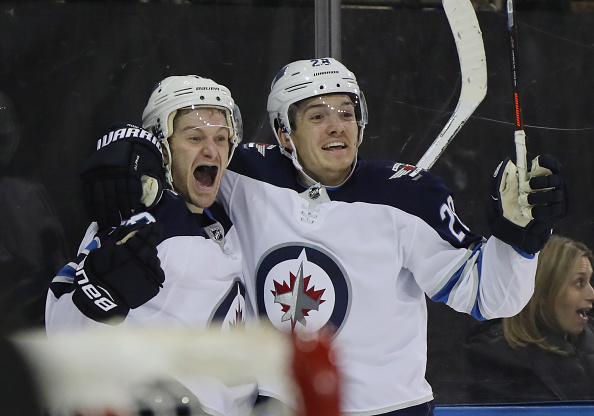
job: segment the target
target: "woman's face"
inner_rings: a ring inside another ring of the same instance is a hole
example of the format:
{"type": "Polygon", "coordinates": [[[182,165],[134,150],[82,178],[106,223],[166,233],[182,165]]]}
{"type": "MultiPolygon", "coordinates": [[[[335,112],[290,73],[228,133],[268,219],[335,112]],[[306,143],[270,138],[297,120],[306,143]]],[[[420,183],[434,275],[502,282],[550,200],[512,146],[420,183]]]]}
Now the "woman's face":
{"type": "Polygon", "coordinates": [[[592,308],[592,304],[594,300],[594,289],[590,282],[593,272],[592,266],[588,258],[582,257],[576,263],[573,269],[568,273],[566,285],[559,295],[555,305],[555,318],[562,331],[567,334],[578,335],[582,332],[588,320],[588,313],[592,308]]]}

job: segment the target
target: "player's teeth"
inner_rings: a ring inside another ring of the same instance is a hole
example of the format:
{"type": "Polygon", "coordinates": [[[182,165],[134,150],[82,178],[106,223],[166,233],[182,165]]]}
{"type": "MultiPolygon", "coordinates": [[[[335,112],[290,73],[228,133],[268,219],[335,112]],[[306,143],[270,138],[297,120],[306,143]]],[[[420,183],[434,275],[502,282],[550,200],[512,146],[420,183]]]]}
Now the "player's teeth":
{"type": "Polygon", "coordinates": [[[323,149],[327,149],[331,147],[337,147],[335,146],[343,147],[344,145],[343,143],[339,142],[333,142],[335,143],[330,143],[324,146],[323,149]]]}

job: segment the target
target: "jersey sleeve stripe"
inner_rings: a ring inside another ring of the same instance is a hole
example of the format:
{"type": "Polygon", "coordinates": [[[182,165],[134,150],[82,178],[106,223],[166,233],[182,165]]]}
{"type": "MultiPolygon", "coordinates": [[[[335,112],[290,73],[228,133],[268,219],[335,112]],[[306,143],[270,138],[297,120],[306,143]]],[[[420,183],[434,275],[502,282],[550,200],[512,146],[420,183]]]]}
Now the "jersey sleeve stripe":
{"type": "Polygon", "coordinates": [[[74,290],[73,282],[75,281],[76,271],[81,263],[87,256],[91,250],[98,247],[99,240],[95,237],[77,256],[75,260],[70,262],[63,267],[52,280],[50,284],[50,289],[58,299],[65,293],[68,293],[74,290]]]}
{"type": "Polygon", "coordinates": [[[473,256],[475,251],[479,245],[473,249],[468,249],[465,254],[451,270],[434,289],[434,290],[427,293],[432,300],[439,302],[446,302],[449,296],[449,294],[453,289],[466,267],[468,262],[473,256]]]}
{"type": "Polygon", "coordinates": [[[445,303],[452,307],[456,310],[470,313],[478,297],[480,280],[480,264],[482,260],[482,244],[477,244],[466,252],[465,256],[461,259],[444,280],[445,282],[438,291],[429,297],[434,301],[445,303]],[[458,290],[462,284],[466,287],[463,289],[464,294],[459,294],[458,290]],[[469,293],[468,289],[468,285],[473,285],[469,293]]]}

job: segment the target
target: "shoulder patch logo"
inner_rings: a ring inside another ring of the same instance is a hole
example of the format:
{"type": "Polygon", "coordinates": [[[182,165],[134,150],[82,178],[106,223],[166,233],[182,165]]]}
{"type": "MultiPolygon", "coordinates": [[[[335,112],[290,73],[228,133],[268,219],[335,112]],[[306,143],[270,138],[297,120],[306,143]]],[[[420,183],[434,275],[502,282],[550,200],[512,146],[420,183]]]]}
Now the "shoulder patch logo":
{"type": "Polygon", "coordinates": [[[257,143],[248,143],[243,146],[246,148],[256,148],[260,154],[261,153],[264,157],[265,155],[266,150],[270,150],[275,148],[277,146],[273,144],[257,143]]]}
{"type": "Polygon", "coordinates": [[[411,178],[416,176],[422,172],[423,168],[417,167],[412,165],[399,163],[395,163],[392,169],[395,172],[389,179],[399,178],[405,176],[410,176],[411,178]]]}

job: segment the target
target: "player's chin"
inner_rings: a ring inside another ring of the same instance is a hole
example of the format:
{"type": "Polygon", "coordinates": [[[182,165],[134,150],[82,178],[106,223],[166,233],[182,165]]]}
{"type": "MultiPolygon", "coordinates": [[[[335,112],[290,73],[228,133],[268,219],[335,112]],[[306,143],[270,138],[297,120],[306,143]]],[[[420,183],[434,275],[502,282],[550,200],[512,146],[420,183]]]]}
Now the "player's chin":
{"type": "Polygon", "coordinates": [[[326,169],[330,171],[337,172],[348,170],[349,172],[355,156],[354,154],[345,154],[341,155],[332,155],[325,158],[326,169]]]}
{"type": "Polygon", "coordinates": [[[218,191],[220,182],[218,181],[209,187],[200,187],[194,190],[192,197],[192,200],[194,204],[202,208],[207,208],[211,206],[214,202],[216,198],[218,191]]]}
{"type": "Polygon", "coordinates": [[[212,192],[214,193],[203,193],[197,194],[192,197],[192,202],[194,205],[203,209],[208,208],[213,204],[216,198],[216,192],[212,192]]]}

